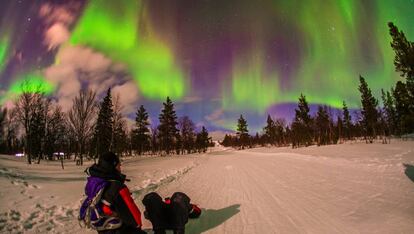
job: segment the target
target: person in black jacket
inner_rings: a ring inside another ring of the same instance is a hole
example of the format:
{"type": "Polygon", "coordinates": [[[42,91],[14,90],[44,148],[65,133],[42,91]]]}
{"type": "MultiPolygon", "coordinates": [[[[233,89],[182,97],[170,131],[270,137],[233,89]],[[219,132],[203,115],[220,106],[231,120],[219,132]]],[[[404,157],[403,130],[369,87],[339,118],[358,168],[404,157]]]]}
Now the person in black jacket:
{"type": "Polygon", "coordinates": [[[152,192],[145,195],[142,201],[145,207],[145,211],[144,214],[145,218],[151,221],[153,228],[154,234],[165,234],[167,230],[173,230],[174,234],[185,234],[185,226],[189,218],[198,218],[201,214],[201,209],[197,205],[190,203],[190,199],[185,193],[179,192],[174,193],[171,198],[167,198],[163,201],[160,195],[155,192],[152,192]]]}
{"type": "Polygon", "coordinates": [[[100,156],[98,163],[93,165],[85,170],[85,171],[89,176],[85,191],[89,191],[98,190],[94,187],[101,181],[105,181],[105,187],[102,194],[101,200],[103,205],[102,208],[103,213],[108,216],[113,216],[120,219],[121,223],[120,228],[97,231],[101,234],[118,234],[141,233],[146,233],[141,230],[142,223],[140,210],[135,203],[128,188],[124,183],[126,179],[125,175],[121,173],[121,163],[118,156],[111,152],[107,152],[100,156]]]}

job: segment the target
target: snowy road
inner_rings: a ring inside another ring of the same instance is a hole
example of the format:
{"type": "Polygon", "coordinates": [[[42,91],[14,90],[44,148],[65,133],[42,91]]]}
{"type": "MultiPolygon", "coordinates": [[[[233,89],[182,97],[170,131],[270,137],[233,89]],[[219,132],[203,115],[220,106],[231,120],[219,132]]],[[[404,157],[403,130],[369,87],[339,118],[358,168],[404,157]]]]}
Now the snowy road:
{"type": "MultiPolygon", "coordinates": [[[[404,173],[404,166],[397,160],[388,160],[388,156],[403,157],[404,154],[379,157],[374,163],[367,163],[363,160],[350,160],[339,158],[316,157],[298,153],[256,152],[252,151],[229,151],[212,153],[204,162],[180,179],[160,189],[160,193],[165,196],[175,191],[184,191],[198,204],[207,209],[200,220],[191,221],[187,226],[188,233],[239,233],[412,233],[414,226],[414,185],[404,173]]],[[[404,153],[412,158],[413,154],[410,150],[404,153]]]]}

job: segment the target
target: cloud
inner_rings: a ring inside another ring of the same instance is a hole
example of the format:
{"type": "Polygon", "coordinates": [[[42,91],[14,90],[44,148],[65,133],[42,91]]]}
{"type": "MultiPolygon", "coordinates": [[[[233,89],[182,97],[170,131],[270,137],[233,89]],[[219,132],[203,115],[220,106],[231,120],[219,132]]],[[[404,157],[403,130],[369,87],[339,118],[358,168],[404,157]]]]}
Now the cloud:
{"type": "MultiPolygon", "coordinates": [[[[87,47],[81,46],[66,46],[61,49],[57,55],[57,60],[59,64],[72,66],[76,69],[80,69],[84,72],[99,74],[109,69],[112,64],[112,60],[108,58],[104,55],[91,49],[87,47]]],[[[103,79],[106,77],[96,76],[92,76],[88,78],[93,78],[96,80],[103,79]]]]}
{"type": "Polygon", "coordinates": [[[201,97],[195,96],[191,96],[187,97],[184,97],[183,101],[181,102],[186,103],[192,103],[199,102],[203,99],[201,97]]]}
{"type": "Polygon", "coordinates": [[[80,7],[80,5],[79,4],[73,5],[54,5],[50,3],[44,3],[40,8],[39,12],[39,16],[44,19],[47,24],[52,24],[56,22],[61,22],[65,24],[65,25],[69,25],[73,23],[74,22],[76,18],[74,14],[71,10],[80,7]]]}
{"type": "Polygon", "coordinates": [[[43,70],[46,79],[55,85],[56,89],[55,94],[63,110],[66,111],[70,109],[72,105],[72,101],[78,94],[82,88],[89,88],[96,92],[98,96],[106,91],[110,87],[121,94],[121,98],[122,104],[126,106],[125,112],[132,110],[133,102],[137,101],[138,97],[138,90],[131,79],[126,81],[123,77],[119,77],[117,73],[126,73],[120,69],[124,66],[115,63],[104,55],[89,48],[81,46],[73,46],[67,45],[60,48],[56,58],[57,63],[43,70]]]}
{"type": "Polygon", "coordinates": [[[112,96],[115,97],[119,95],[121,105],[123,105],[123,112],[124,114],[128,114],[134,112],[135,112],[136,107],[136,103],[138,99],[138,90],[134,81],[129,81],[121,85],[117,86],[115,86],[112,90],[112,96]]]}
{"type": "Polygon", "coordinates": [[[45,31],[45,42],[48,46],[48,50],[55,48],[56,48],[68,40],[70,35],[68,28],[61,23],[55,23],[45,31]]]}
{"type": "Polygon", "coordinates": [[[68,40],[70,35],[69,28],[75,21],[81,6],[81,4],[74,2],[68,2],[65,4],[56,4],[46,3],[41,6],[39,11],[39,15],[43,20],[46,26],[46,29],[44,33],[44,42],[48,47],[49,50],[51,50],[58,47],[64,43],[68,40]]]}
{"type": "Polygon", "coordinates": [[[73,66],[61,64],[59,65],[54,65],[44,70],[45,78],[57,87],[56,94],[57,99],[58,98],[58,102],[62,107],[63,110],[66,111],[70,109],[72,105],[72,101],[78,94],[81,89],[81,84],[80,80],[78,80],[76,71],[73,66]]]}
{"type": "MultiPolygon", "coordinates": [[[[105,79],[101,80],[96,78],[93,74],[91,74],[89,80],[89,88],[97,93],[98,95],[104,93],[106,94],[108,88],[113,87],[116,83],[116,77],[109,77],[105,79]]],[[[100,75],[100,77],[105,77],[105,75],[100,75]]]]}
{"type": "Polygon", "coordinates": [[[204,126],[205,128],[206,124],[202,121],[198,122],[195,124],[196,127],[200,129],[204,126]]]}
{"type": "Polygon", "coordinates": [[[218,108],[220,109],[217,109],[212,113],[209,115],[205,116],[205,119],[212,122],[215,121],[219,120],[223,115],[224,114],[224,110],[222,108],[218,108]]]}

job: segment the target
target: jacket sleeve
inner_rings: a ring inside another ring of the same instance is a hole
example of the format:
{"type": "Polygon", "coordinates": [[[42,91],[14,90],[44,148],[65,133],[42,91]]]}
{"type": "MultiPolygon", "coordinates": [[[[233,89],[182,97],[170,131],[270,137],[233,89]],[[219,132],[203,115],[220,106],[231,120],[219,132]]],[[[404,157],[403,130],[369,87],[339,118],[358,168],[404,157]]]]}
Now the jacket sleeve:
{"type": "Polygon", "coordinates": [[[118,192],[115,197],[114,202],[115,209],[124,224],[128,226],[135,227],[142,227],[141,213],[139,209],[135,203],[128,188],[124,185],[118,190],[118,192]]]}

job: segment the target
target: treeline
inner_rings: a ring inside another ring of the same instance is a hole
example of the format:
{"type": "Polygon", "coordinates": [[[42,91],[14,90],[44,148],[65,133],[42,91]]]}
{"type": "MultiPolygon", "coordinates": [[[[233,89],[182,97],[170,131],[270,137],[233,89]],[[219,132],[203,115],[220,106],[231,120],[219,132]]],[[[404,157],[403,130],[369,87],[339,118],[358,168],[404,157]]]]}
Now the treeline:
{"type": "Polygon", "coordinates": [[[381,90],[382,107],[378,106],[379,101],[374,97],[364,78],[360,75],[358,89],[361,96],[361,108],[352,117],[344,100],[342,111],[334,116],[331,108],[324,106],[319,106],[316,114],[312,117],[306,98],[303,94],[299,97],[298,106],[295,110],[295,117],[289,126],[284,119],[273,119],[269,114],[262,134],[248,135],[247,122],[241,115],[238,121],[236,135],[225,135],[222,145],[242,148],[267,145],[299,147],[301,146],[335,144],[343,141],[363,138],[367,143],[371,143],[379,137],[383,143],[387,143],[387,137],[392,136],[400,137],[414,132],[414,43],[407,40],[403,32],[399,30],[393,23],[388,23],[389,31],[392,38],[391,46],[395,53],[394,64],[396,69],[406,81],[399,81],[389,90],[381,90]]]}
{"type": "Polygon", "coordinates": [[[84,157],[96,159],[102,152],[112,151],[120,155],[128,155],[159,154],[163,155],[199,153],[206,152],[208,147],[213,144],[205,127],[197,131],[196,127],[189,117],[185,116],[177,118],[172,101],[168,96],[159,116],[159,125],[151,128],[147,111],[142,105],[137,109],[135,123],[132,130],[128,129],[126,120],[122,113],[122,107],[118,95],[113,102],[110,88],[101,102],[97,102],[96,93],[90,90],[81,91],[73,100],[73,105],[67,113],[63,112],[61,107],[49,97],[42,92],[42,87],[33,88],[29,81],[21,86],[22,93],[17,100],[14,107],[10,110],[5,108],[0,112],[0,139],[1,153],[10,153],[24,152],[30,165],[34,159],[39,163],[41,159],[60,159],[63,167],[63,158],[69,158],[72,154],[82,166],[84,157]]]}

